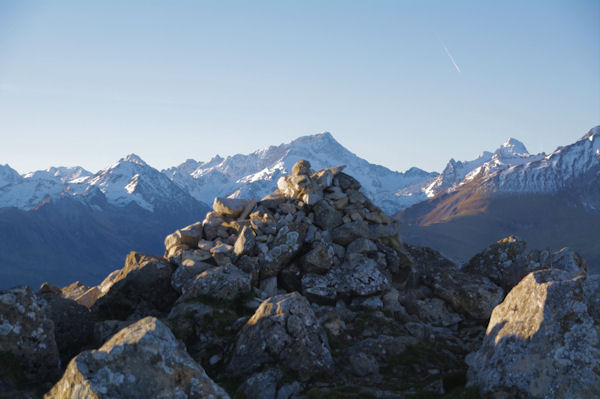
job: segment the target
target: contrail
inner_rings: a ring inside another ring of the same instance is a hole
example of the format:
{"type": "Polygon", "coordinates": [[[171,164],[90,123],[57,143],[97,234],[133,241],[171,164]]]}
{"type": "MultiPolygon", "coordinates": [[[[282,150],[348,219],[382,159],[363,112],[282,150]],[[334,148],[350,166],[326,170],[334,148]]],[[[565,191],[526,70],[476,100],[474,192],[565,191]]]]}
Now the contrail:
{"type": "Polygon", "coordinates": [[[461,73],[461,69],[460,68],[455,61],[451,53],[450,53],[448,49],[444,44],[443,46],[445,51],[448,56],[456,69],[459,73],[461,73]]]}

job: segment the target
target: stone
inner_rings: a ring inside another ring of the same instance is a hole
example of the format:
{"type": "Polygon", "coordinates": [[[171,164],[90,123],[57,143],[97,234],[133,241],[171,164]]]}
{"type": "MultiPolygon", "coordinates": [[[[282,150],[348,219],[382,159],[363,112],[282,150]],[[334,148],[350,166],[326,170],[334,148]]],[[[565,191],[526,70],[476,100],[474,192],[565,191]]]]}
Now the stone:
{"type": "Polygon", "coordinates": [[[283,371],[273,368],[259,373],[255,374],[247,379],[238,389],[238,392],[242,393],[246,399],[274,399],[276,398],[278,382],[283,378],[283,371]]]}
{"type": "Polygon", "coordinates": [[[223,222],[224,224],[224,219],[222,215],[215,211],[207,213],[202,223],[203,230],[204,234],[206,240],[211,241],[215,240],[219,236],[217,235],[218,229],[223,222]]]}
{"type": "Polygon", "coordinates": [[[250,214],[256,206],[257,202],[255,198],[252,198],[245,207],[239,217],[240,220],[244,220],[248,218],[250,214]]]}
{"type": "Polygon", "coordinates": [[[342,214],[332,206],[325,200],[319,200],[313,207],[313,211],[315,215],[314,223],[320,228],[324,230],[332,229],[338,226],[342,223],[342,214]]]}
{"type": "Polygon", "coordinates": [[[267,364],[284,364],[288,369],[297,373],[297,377],[302,381],[308,381],[314,376],[330,375],[333,368],[333,361],[325,332],[320,325],[308,301],[298,293],[294,292],[269,298],[263,302],[239,333],[227,371],[237,376],[250,374],[267,364]]]}
{"type": "Polygon", "coordinates": [[[214,265],[208,263],[202,262],[197,262],[186,260],[173,273],[171,277],[171,285],[179,294],[184,293],[184,288],[188,282],[192,281],[198,275],[202,273],[215,267],[214,265]]]}
{"type": "Polygon", "coordinates": [[[438,298],[423,298],[425,299],[415,301],[415,309],[419,320],[434,326],[441,326],[446,327],[454,325],[462,321],[464,319],[451,310],[446,306],[445,302],[438,298]]]}
{"type": "Polygon", "coordinates": [[[363,377],[379,373],[379,366],[376,359],[372,355],[366,354],[363,352],[357,351],[352,353],[348,356],[351,369],[354,374],[360,377],[363,377]]]}
{"type": "Polygon", "coordinates": [[[21,286],[0,291],[0,396],[3,396],[1,392],[18,388],[21,384],[32,385],[54,380],[60,376],[60,363],[59,352],[55,340],[55,329],[54,324],[47,313],[47,304],[43,299],[36,295],[30,287],[21,286]]]}
{"type": "MultiPolygon", "coordinates": [[[[78,281],[73,283],[60,289],[60,293],[63,298],[75,300],[91,288],[87,286],[78,281]]],[[[40,287],[40,293],[44,290],[40,287]]],[[[46,284],[45,282],[42,286],[46,284]]]]}
{"type": "Polygon", "coordinates": [[[355,179],[349,175],[342,172],[335,174],[333,181],[333,184],[340,187],[343,191],[352,190],[359,190],[361,187],[360,183],[355,179]]]}
{"type": "Polygon", "coordinates": [[[588,276],[556,269],[548,269],[530,273],[510,291],[502,303],[495,308],[491,316],[481,348],[467,357],[469,384],[478,386],[482,393],[501,392],[516,394],[516,397],[547,398],[595,398],[600,397],[600,292],[600,275],[588,276]]]}
{"type": "Polygon", "coordinates": [[[198,222],[180,229],[169,235],[165,239],[164,245],[167,252],[172,248],[176,246],[183,245],[192,248],[196,247],[199,240],[202,239],[202,222],[198,222]]]}
{"type": "Polygon", "coordinates": [[[228,300],[232,300],[241,295],[250,292],[251,288],[251,275],[243,272],[232,264],[224,266],[215,267],[200,274],[183,286],[183,294],[179,300],[180,302],[194,298],[203,297],[207,297],[228,300]]]}
{"type": "Polygon", "coordinates": [[[335,251],[333,247],[324,243],[317,243],[313,247],[303,258],[301,263],[302,265],[302,270],[306,273],[311,273],[322,274],[327,272],[334,265],[335,259],[335,251]]]}
{"type": "Polygon", "coordinates": [[[237,198],[215,197],[214,201],[212,206],[214,211],[218,214],[225,217],[231,218],[235,218],[239,217],[248,205],[249,201],[245,199],[237,198]]]}
{"type": "Polygon", "coordinates": [[[251,253],[255,246],[256,242],[254,233],[252,229],[246,226],[244,226],[241,231],[234,245],[234,252],[236,256],[239,256],[251,253]]]}
{"type": "Polygon", "coordinates": [[[311,166],[309,161],[305,160],[300,160],[296,162],[292,168],[292,175],[310,175],[311,171],[310,170],[311,166]]]}
{"type": "Polygon", "coordinates": [[[277,231],[277,235],[273,241],[270,248],[266,254],[260,256],[260,279],[278,275],[281,270],[299,253],[302,248],[303,240],[303,232],[293,230],[299,226],[285,225],[277,231]]]}
{"type": "Polygon", "coordinates": [[[580,274],[587,273],[587,264],[578,254],[567,248],[562,249],[556,252],[533,250],[535,251],[526,252],[526,242],[515,236],[509,236],[497,242],[472,258],[463,270],[469,273],[475,273],[486,276],[496,284],[500,286],[507,292],[518,283],[528,274],[533,271],[549,268],[556,268],[580,274]]]}
{"type": "Polygon", "coordinates": [[[346,246],[356,239],[362,238],[366,238],[370,239],[372,236],[371,230],[369,229],[369,225],[363,221],[354,221],[347,223],[343,224],[336,228],[331,231],[331,237],[334,242],[341,245],[346,246]]]}
{"type": "Polygon", "coordinates": [[[261,298],[265,299],[274,296],[277,294],[277,278],[276,276],[272,276],[265,279],[260,282],[260,284],[259,288],[262,292],[261,298]]]}
{"type": "Polygon", "coordinates": [[[361,237],[353,241],[347,246],[346,251],[348,253],[372,253],[377,251],[378,249],[377,245],[372,241],[366,238],[361,237]]]}
{"type": "Polygon", "coordinates": [[[129,252],[124,267],[115,274],[107,284],[109,287],[104,294],[97,299],[91,309],[94,314],[101,320],[124,320],[135,313],[141,316],[150,315],[159,316],[169,311],[179,294],[171,285],[171,276],[173,272],[173,265],[163,258],[134,252],[129,252]]]}
{"type": "Polygon", "coordinates": [[[62,298],[58,295],[54,293],[41,293],[37,295],[44,299],[47,305],[44,310],[47,315],[54,323],[54,334],[61,360],[61,364],[65,365],[76,355],[83,349],[87,349],[93,343],[94,319],[88,308],[78,303],[71,299],[62,298]]]}
{"type": "Polygon", "coordinates": [[[221,241],[216,241],[214,246],[210,249],[210,253],[213,259],[217,265],[223,266],[232,263],[235,259],[234,247],[221,241]]]}
{"type": "Polygon", "coordinates": [[[503,289],[492,282],[486,277],[471,273],[466,273],[456,269],[438,270],[427,275],[422,278],[422,283],[431,288],[435,296],[439,297],[451,305],[454,310],[476,320],[484,321],[488,320],[494,307],[502,301],[504,294],[503,289]]]}
{"type": "Polygon", "coordinates": [[[213,307],[198,301],[183,301],[175,304],[168,315],[166,323],[174,333],[177,338],[188,344],[201,334],[206,324],[205,319],[213,315],[214,311],[213,307]]]}
{"type": "Polygon", "coordinates": [[[74,398],[78,397],[101,398],[105,397],[116,398],[147,397],[174,398],[228,398],[227,393],[207,376],[203,368],[190,357],[183,346],[166,326],[156,318],[147,317],[122,330],[98,349],[81,353],[70,362],[62,378],[45,396],[46,399],[57,398],[74,398]]]}

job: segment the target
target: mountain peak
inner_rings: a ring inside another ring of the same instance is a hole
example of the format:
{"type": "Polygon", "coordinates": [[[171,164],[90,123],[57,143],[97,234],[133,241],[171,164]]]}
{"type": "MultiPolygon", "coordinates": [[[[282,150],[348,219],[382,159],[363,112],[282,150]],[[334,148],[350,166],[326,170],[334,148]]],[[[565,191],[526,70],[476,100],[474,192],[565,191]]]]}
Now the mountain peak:
{"type": "Polygon", "coordinates": [[[582,139],[587,139],[591,141],[594,141],[595,138],[600,137],[600,125],[598,125],[589,130],[583,137],[582,139]]]}
{"type": "Polygon", "coordinates": [[[131,153],[126,156],[127,157],[121,158],[119,162],[128,162],[138,164],[143,166],[147,166],[147,162],[143,161],[141,157],[134,153],[131,153]]]}
{"type": "Polygon", "coordinates": [[[530,155],[526,148],[524,144],[520,141],[516,139],[511,137],[506,140],[497,150],[503,154],[501,155],[513,155],[511,156],[518,155],[516,156],[523,155],[530,155]]]}

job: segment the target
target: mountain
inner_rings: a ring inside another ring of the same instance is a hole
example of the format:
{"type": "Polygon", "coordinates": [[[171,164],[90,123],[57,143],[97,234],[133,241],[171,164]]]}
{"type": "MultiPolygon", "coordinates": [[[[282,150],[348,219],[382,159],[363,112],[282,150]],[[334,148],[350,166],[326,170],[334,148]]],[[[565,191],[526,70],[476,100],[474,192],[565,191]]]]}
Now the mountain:
{"type": "Polygon", "coordinates": [[[273,191],[278,178],[290,172],[293,165],[300,159],[307,159],[315,170],[340,165],[346,165],[346,171],[354,176],[361,182],[365,194],[375,199],[376,204],[389,213],[393,213],[410,205],[420,202],[427,198],[423,188],[439,174],[427,172],[417,168],[412,168],[402,173],[394,171],[379,165],[372,164],[354,154],[339,144],[329,132],[301,137],[289,143],[276,146],[270,146],[247,155],[238,154],[224,158],[218,156],[205,163],[189,160],[178,166],[164,170],[163,173],[198,200],[210,203],[215,196],[227,196],[237,198],[261,198],[273,191]]]}
{"type": "Polygon", "coordinates": [[[600,127],[595,127],[574,143],[557,149],[550,154],[523,158],[521,162],[494,168],[487,162],[449,190],[441,192],[429,200],[405,209],[396,216],[404,222],[403,237],[407,241],[435,248],[457,261],[463,262],[490,242],[510,234],[516,234],[537,248],[569,246],[580,252],[590,263],[591,270],[600,270],[600,247],[597,239],[600,228],[600,127]]]}
{"type": "Polygon", "coordinates": [[[511,167],[542,159],[545,155],[543,153],[535,155],[530,155],[524,144],[513,138],[508,138],[496,151],[492,152],[485,151],[475,159],[470,161],[457,161],[451,159],[444,170],[431,184],[426,187],[425,191],[428,197],[433,197],[437,194],[443,191],[465,183],[473,179],[477,176],[481,174],[489,175],[498,171],[507,169],[511,167]]]}
{"type": "Polygon", "coordinates": [[[95,283],[119,264],[123,256],[132,248],[145,252],[160,251],[163,236],[177,226],[192,223],[205,215],[209,208],[182,190],[163,174],[151,167],[135,154],[130,154],[109,167],[93,175],[79,167],[70,168],[60,167],[34,172],[21,176],[7,165],[0,168],[0,288],[17,284],[37,286],[44,281],[62,283],[79,280],[87,284],[95,283]]]}

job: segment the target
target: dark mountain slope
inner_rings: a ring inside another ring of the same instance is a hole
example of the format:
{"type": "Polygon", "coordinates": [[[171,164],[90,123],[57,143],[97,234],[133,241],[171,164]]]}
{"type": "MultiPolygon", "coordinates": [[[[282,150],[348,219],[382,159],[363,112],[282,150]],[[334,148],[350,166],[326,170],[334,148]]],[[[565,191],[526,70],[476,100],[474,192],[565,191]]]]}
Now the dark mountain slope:
{"type": "Polygon", "coordinates": [[[30,211],[13,208],[0,208],[0,288],[21,284],[26,284],[36,287],[44,280],[59,285],[79,280],[85,284],[96,284],[109,272],[119,267],[125,255],[131,250],[150,253],[162,253],[164,236],[176,228],[202,219],[207,211],[206,206],[198,202],[188,207],[160,208],[151,213],[132,202],[122,208],[108,204],[103,197],[96,198],[93,206],[66,196],[57,200],[46,203],[30,211]]]}

